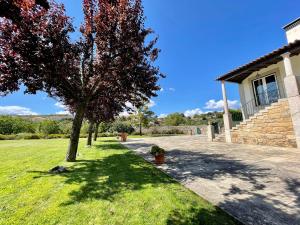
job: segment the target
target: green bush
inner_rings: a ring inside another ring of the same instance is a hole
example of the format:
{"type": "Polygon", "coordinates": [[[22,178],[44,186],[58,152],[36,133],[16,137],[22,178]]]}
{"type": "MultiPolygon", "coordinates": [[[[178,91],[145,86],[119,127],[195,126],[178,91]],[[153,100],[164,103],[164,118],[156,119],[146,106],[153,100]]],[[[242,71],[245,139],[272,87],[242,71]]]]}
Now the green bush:
{"type": "Polygon", "coordinates": [[[241,111],[242,110],[232,110],[231,108],[230,112],[232,116],[232,120],[235,121],[242,121],[243,119],[243,115],[241,111]]]}
{"type": "Polygon", "coordinates": [[[34,133],[36,124],[29,120],[18,117],[8,116],[0,116],[0,134],[5,134],[5,135],[21,133],[34,133]]]}
{"type": "Polygon", "coordinates": [[[35,139],[39,139],[43,138],[43,136],[38,134],[26,133],[20,133],[20,134],[4,135],[0,134],[0,140],[26,140],[35,139]]]}
{"type": "Polygon", "coordinates": [[[116,133],[101,133],[97,136],[102,137],[115,137],[119,135],[116,133]]]}
{"type": "Polygon", "coordinates": [[[164,130],[160,131],[157,129],[153,129],[151,133],[151,135],[180,135],[184,134],[184,132],[178,129],[164,130]]]}
{"type": "Polygon", "coordinates": [[[43,138],[42,136],[38,134],[24,133],[20,133],[15,136],[15,140],[20,140],[24,139],[26,140],[35,139],[39,139],[43,138]]]}
{"type": "Polygon", "coordinates": [[[39,130],[42,134],[48,135],[51,134],[57,134],[61,133],[60,127],[58,122],[53,120],[45,120],[41,122],[40,121],[39,130]]]}
{"type": "Polygon", "coordinates": [[[34,139],[40,139],[44,137],[38,134],[27,134],[29,135],[25,135],[24,138],[25,140],[34,139]]]}
{"type": "Polygon", "coordinates": [[[80,133],[83,134],[87,134],[88,133],[89,125],[88,121],[83,121],[80,133]]]}
{"type": "Polygon", "coordinates": [[[69,134],[64,134],[64,138],[70,138],[71,135],[69,134]]]}
{"type": "Polygon", "coordinates": [[[185,114],[179,113],[172,113],[174,114],[169,114],[164,120],[164,124],[168,126],[177,126],[186,124],[186,119],[184,115],[185,114]]]}
{"type": "Polygon", "coordinates": [[[114,123],[113,124],[111,128],[111,132],[126,133],[130,134],[134,132],[135,131],[133,127],[130,125],[124,122],[120,122],[118,121],[114,123]]]}
{"type": "Polygon", "coordinates": [[[64,134],[50,134],[44,137],[47,139],[61,139],[66,138],[66,135],[64,134]]]}
{"type": "Polygon", "coordinates": [[[106,123],[102,122],[99,124],[99,128],[98,132],[101,133],[105,133],[109,131],[111,127],[111,124],[110,123],[106,123]]]}
{"type": "Polygon", "coordinates": [[[0,140],[15,140],[16,136],[15,134],[7,135],[0,134],[0,140]]]}
{"type": "MultiPolygon", "coordinates": [[[[70,136],[71,135],[59,134],[53,134],[47,135],[39,134],[23,133],[19,133],[21,134],[4,135],[0,134],[0,140],[23,140],[40,139],[58,139],[69,138],[70,136]]],[[[84,135],[80,137],[86,137],[86,135],[84,135]]]]}
{"type": "Polygon", "coordinates": [[[172,129],[170,130],[166,130],[161,133],[164,134],[171,134],[169,135],[176,134],[184,134],[184,132],[178,129],[172,129]]]}
{"type": "Polygon", "coordinates": [[[159,147],[160,146],[155,145],[151,147],[150,154],[154,155],[155,156],[165,154],[165,150],[164,149],[159,147]]]}
{"type": "Polygon", "coordinates": [[[59,128],[62,134],[69,134],[71,133],[72,125],[72,119],[66,119],[59,121],[59,128]]]}
{"type": "Polygon", "coordinates": [[[87,138],[89,136],[86,134],[80,134],[80,138],[87,138]]]}

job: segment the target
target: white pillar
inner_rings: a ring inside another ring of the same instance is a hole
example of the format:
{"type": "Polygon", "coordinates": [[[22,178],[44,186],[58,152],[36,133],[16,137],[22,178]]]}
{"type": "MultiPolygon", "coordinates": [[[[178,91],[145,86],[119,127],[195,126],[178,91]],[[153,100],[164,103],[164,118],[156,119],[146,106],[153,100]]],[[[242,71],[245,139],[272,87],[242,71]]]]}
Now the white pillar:
{"type": "Polygon", "coordinates": [[[207,138],[208,142],[213,142],[213,141],[215,137],[214,126],[211,124],[210,123],[207,127],[207,138]]]}
{"type": "Polygon", "coordinates": [[[231,143],[232,142],[231,137],[232,119],[231,115],[229,111],[228,101],[226,93],[225,82],[226,81],[222,81],[222,90],[224,105],[224,113],[223,117],[225,132],[225,138],[227,143],[231,143]]]}
{"type": "Polygon", "coordinates": [[[222,81],[222,92],[224,103],[224,110],[225,114],[229,114],[229,110],[227,96],[226,94],[225,81],[222,81]]]}
{"type": "Polygon", "coordinates": [[[300,103],[299,88],[297,83],[297,79],[294,73],[290,57],[290,53],[287,53],[282,55],[284,63],[284,65],[286,76],[284,79],[284,83],[287,96],[289,104],[290,111],[292,119],[295,136],[296,137],[297,147],[300,148],[300,103]]]}
{"type": "Polygon", "coordinates": [[[244,122],[246,119],[246,112],[244,108],[244,105],[242,104],[245,104],[245,95],[244,88],[243,84],[239,84],[239,90],[240,100],[241,102],[240,107],[242,112],[243,120],[244,122]]]}

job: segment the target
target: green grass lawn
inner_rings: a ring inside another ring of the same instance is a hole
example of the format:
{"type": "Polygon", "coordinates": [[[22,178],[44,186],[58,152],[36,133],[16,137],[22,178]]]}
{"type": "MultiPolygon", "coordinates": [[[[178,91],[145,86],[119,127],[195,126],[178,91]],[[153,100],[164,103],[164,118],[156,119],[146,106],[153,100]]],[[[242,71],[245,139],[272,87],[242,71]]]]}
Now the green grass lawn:
{"type": "Polygon", "coordinates": [[[116,142],[114,138],[101,138],[102,142],[95,143],[94,147],[89,149],[84,147],[85,140],[81,140],[78,161],[74,163],[64,163],[65,152],[67,148],[68,140],[36,140],[0,141],[0,224],[63,224],[95,224],[112,225],[116,224],[123,225],[157,225],[220,224],[238,224],[230,216],[188,190],[116,142]],[[58,175],[50,174],[46,171],[57,165],[63,165],[69,168],[71,172],[58,175]]]}

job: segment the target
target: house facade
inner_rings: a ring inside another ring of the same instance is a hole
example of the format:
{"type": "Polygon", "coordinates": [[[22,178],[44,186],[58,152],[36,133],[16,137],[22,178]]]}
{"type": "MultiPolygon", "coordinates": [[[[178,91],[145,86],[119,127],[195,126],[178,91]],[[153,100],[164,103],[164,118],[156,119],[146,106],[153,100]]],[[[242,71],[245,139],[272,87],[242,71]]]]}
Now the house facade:
{"type": "Polygon", "coordinates": [[[299,18],[284,27],[287,36],[288,44],[247,64],[237,68],[217,78],[222,84],[222,89],[224,104],[224,118],[225,136],[226,142],[253,144],[257,144],[300,148],[300,18],[299,18]],[[244,121],[236,127],[232,127],[232,121],[228,106],[225,85],[228,82],[239,84],[239,92],[244,121]]]}

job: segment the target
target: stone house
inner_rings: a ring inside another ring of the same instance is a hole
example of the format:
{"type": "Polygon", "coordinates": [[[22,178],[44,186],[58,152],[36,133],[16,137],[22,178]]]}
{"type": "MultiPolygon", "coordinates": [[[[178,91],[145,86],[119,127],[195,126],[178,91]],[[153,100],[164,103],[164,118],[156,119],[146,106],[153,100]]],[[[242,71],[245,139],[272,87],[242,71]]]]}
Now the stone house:
{"type": "Polygon", "coordinates": [[[277,146],[294,147],[300,148],[300,54],[300,18],[299,18],[284,27],[287,36],[288,44],[249,63],[235,69],[217,78],[222,84],[222,91],[224,103],[224,123],[225,131],[224,138],[226,142],[277,146]],[[241,103],[241,107],[243,114],[243,122],[232,128],[232,119],[229,111],[225,86],[226,82],[236,83],[239,87],[239,92],[241,103]]]}

